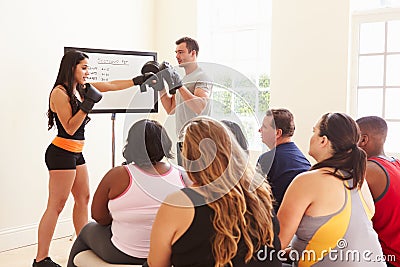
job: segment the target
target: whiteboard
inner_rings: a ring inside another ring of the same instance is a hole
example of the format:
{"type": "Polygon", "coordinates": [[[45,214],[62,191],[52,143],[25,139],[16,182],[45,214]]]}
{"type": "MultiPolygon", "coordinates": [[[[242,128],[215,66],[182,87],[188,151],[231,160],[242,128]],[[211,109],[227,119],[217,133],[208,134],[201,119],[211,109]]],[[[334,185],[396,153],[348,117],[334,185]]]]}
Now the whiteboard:
{"type": "MultiPolygon", "coordinates": [[[[141,67],[148,61],[157,60],[157,54],[153,52],[124,51],[118,50],[93,49],[89,48],[64,47],[64,53],[71,50],[78,50],[85,53],[88,57],[89,73],[88,82],[96,82],[116,80],[123,80],[130,79],[141,74],[141,67]]],[[[94,106],[92,113],[141,113],[158,112],[158,93],[151,88],[147,88],[147,92],[140,92],[140,86],[134,86],[125,90],[109,92],[105,92],[101,101],[94,106]]]]}

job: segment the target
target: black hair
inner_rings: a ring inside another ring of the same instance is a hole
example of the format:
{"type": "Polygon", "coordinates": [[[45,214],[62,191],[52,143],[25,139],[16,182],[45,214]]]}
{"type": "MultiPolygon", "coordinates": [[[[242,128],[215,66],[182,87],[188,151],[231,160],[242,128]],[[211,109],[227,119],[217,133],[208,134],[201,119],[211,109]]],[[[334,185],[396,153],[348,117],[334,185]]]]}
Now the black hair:
{"type": "Polygon", "coordinates": [[[123,150],[123,156],[126,160],[125,164],[134,163],[140,166],[154,164],[160,161],[165,157],[169,158],[173,158],[171,150],[172,146],[172,142],[163,126],[155,120],[144,119],[133,124],[129,131],[126,144],[123,150]]]}
{"type": "Polygon", "coordinates": [[[351,189],[361,186],[364,179],[366,168],[366,153],[357,145],[360,138],[360,131],[357,124],[349,115],[342,113],[327,113],[322,116],[319,126],[319,136],[326,136],[331,143],[334,152],[332,156],[312,166],[310,170],[319,169],[325,167],[329,167],[334,168],[334,171],[328,173],[342,180],[353,180],[353,184],[347,188],[351,189]],[[344,173],[339,173],[340,169],[346,172],[344,173]]]}
{"type": "Polygon", "coordinates": [[[377,116],[365,116],[367,117],[363,117],[356,120],[357,123],[361,129],[364,129],[371,133],[377,134],[385,137],[386,139],[388,128],[386,121],[382,118],[377,116]]]}
{"type": "Polygon", "coordinates": [[[189,37],[183,37],[179,39],[174,43],[177,45],[181,44],[182,43],[186,43],[186,48],[187,46],[188,52],[194,51],[192,50],[196,51],[196,56],[198,56],[199,50],[199,46],[197,42],[197,41],[189,37]]]}
{"type": "MultiPolygon", "coordinates": [[[[54,83],[53,90],[57,86],[61,85],[65,88],[66,92],[69,97],[72,110],[72,114],[75,114],[79,109],[78,100],[74,94],[74,88],[72,88],[75,78],[75,71],[78,64],[83,60],[90,58],[86,54],[80,51],[72,50],[65,53],[61,61],[58,73],[55,84],[54,83]]],[[[50,101],[49,103],[49,108],[47,113],[48,119],[48,131],[54,126],[54,113],[50,107],[50,101]]],[[[81,96],[83,96],[83,89],[82,85],[78,84],[76,88],[81,96]]]]}
{"type": "Polygon", "coordinates": [[[240,126],[235,122],[227,120],[221,120],[221,122],[229,128],[236,138],[240,146],[247,152],[248,152],[248,142],[240,126]]]}

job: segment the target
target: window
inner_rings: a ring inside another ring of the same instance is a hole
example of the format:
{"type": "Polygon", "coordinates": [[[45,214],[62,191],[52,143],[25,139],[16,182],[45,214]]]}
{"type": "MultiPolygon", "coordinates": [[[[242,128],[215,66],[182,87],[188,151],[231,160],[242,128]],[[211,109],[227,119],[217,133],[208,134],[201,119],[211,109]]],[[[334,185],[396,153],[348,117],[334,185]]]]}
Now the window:
{"type": "Polygon", "coordinates": [[[387,140],[385,146],[385,151],[391,154],[400,154],[400,144],[399,140],[400,132],[400,9],[394,8],[382,9],[355,13],[353,16],[353,40],[351,70],[351,104],[350,102],[351,113],[357,118],[372,115],[380,116],[386,120],[389,128],[387,140]]]}
{"type": "Polygon", "coordinates": [[[271,0],[221,0],[217,1],[209,0],[198,1],[198,39],[200,46],[200,55],[201,61],[214,63],[225,66],[228,74],[232,68],[238,75],[227,75],[215,81],[212,97],[213,104],[212,111],[212,116],[218,119],[226,119],[235,121],[240,124],[249,142],[250,150],[261,150],[261,140],[258,130],[262,119],[269,105],[269,92],[271,17],[271,0]]]}

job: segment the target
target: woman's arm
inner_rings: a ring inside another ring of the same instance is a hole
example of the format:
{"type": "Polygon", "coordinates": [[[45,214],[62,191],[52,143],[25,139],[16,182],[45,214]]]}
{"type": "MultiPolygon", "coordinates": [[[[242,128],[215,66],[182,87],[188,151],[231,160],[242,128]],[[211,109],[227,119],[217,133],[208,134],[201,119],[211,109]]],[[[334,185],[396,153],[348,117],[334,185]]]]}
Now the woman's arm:
{"type": "MultiPolygon", "coordinates": [[[[370,214],[368,214],[371,220],[375,212],[375,208],[374,201],[373,197],[369,188],[369,185],[366,179],[365,179],[362,185],[361,190],[361,194],[363,199],[369,210],[370,214]]],[[[386,175],[385,173],[384,175],[386,175]]]]}
{"type": "Polygon", "coordinates": [[[126,89],[131,87],[134,86],[133,80],[131,79],[129,80],[116,80],[105,82],[97,82],[91,83],[92,85],[100,91],[102,92],[115,91],[126,89]]]}
{"type": "Polygon", "coordinates": [[[312,202],[312,194],[310,191],[312,184],[309,179],[312,174],[306,172],[297,176],[292,182],[289,186],[285,194],[277,215],[280,225],[280,232],[279,236],[281,243],[282,249],[285,249],[290,243],[296,231],[305,212],[309,206],[312,202]]]}
{"type": "Polygon", "coordinates": [[[113,199],[121,195],[126,189],[130,183],[130,178],[127,172],[123,166],[119,166],[112,169],[104,176],[102,180],[99,184],[93,198],[91,209],[92,217],[96,222],[102,225],[109,225],[112,221],[112,217],[108,208],[108,202],[113,199]]]}
{"type": "Polygon", "coordinates": [[[179,191],[170,195],[169,194],[159,209],[155,220],[152,227],[150,242],[150,250],[147,262],[150,267],[171,267],[171,262],[172,246],[176,240],[186,232],[192,221],[194,216],[194,210],[193,205],[186,195],[183,192],[179,191]]]}
{"type": "Polygon", "coordinates": [[[77,130],[85,119],[87,114],[80,109],[76,114],[72,116],[72,108],[70,103],[70,99],[66,92],[62,89],[56,86],[53,90],[50,96],[50,102],[51,108],[57,115],[62,125],[65,130],[69,135],[73,135],[77,130]]]}
{"type": "Polygon", "coordinates": [[[176,230],[174,224],[174,223],[171,219],[175,217],[174,208],[168,205],[163,203],[158,210],[156,218],[153,224],[151,233],[150,242],[150,250],[149,255],[147,261],[150,267],[154,266],[161,267],[169,267],[171,266],[172,240],[176,230]]]}

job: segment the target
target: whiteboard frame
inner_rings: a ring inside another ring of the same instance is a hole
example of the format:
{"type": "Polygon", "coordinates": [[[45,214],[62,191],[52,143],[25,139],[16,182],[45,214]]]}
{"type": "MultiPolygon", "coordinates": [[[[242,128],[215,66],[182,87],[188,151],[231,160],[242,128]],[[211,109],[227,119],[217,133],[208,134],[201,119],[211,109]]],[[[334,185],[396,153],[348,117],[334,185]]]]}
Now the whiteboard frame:
{"type": "MultiPolygon", "coordinates": [[[[71,50],[77,50],[86,53],[91,53],[112,54],[123,55],[146,56],[152,56],[154,61],[157,61],[157,52],[131,51],[118,50],[96,49],[91,48],[69,47],[64,47],[64,54],[71,50]]],[[[93,109],[90,113],[145,113],[143,114],[150,113],[158,113],[158,92],[154,90],[154,105],[152,109],[137,109],[133,108],[101,109],[93,109]]]]}

